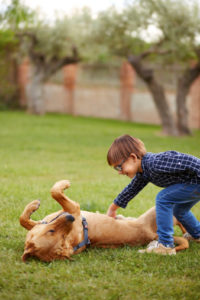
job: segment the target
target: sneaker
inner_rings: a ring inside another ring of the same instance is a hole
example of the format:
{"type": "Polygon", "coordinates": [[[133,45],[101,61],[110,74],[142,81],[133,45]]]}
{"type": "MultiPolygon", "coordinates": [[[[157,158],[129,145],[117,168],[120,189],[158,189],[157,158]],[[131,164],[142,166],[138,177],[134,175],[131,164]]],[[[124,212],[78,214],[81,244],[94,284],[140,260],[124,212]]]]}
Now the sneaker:
{"type": "Polygon", "coordinates": [[[200,236],[199,238],[195,238],[191,236],[187,231],[183,236],[183,237],[189,241],[194,241],[200,243],[200,236]]]}
{"type": "Polygon", "coordinates": [[[147,247],[148,248],[140,250],[137,252],[142,253],[153,253],[165,255],[176,255],[176,251],[175,248],[167,247],[166,247],[161,243],[157,242],[159,241],[153,240],[155,241],[150,242],[147,247]]]}

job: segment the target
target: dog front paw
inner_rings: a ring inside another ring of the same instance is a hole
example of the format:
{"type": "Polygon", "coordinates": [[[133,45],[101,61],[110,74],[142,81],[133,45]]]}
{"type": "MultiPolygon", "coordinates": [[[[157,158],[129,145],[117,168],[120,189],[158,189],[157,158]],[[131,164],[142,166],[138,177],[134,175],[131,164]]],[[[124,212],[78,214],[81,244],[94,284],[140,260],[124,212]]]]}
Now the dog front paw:
{"type": "Polygon", "coordinates": [[[39,208],[40,204],[40,200],[36,200],[32,201],[32,202],[28,204],[28,209],[31,214],[37,210],[39,208]]]}

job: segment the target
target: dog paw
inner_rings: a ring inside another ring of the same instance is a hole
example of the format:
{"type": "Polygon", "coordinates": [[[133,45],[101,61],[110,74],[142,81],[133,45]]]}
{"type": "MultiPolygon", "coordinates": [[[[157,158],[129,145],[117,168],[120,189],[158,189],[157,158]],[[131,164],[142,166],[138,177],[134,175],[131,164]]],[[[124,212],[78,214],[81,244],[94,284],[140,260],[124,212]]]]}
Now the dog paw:
{"type": "Polygon", "coordinates": [[[58,191],[62,191],[70,187],[70,181],[68,180],[62,180],[57,182],[56,182],[52,188],[51,189],[51,193],[58,192],[58,191]]]}
{"type": "Polygon", "coordinates": [[[33,212],[32,213],[34,212],[39,208],[40,204],[40,200],[36,200],[32,201],[29,205],[29,210],[33,212]]]}
{"type": "Polygon", "coordinates": [[[69,180],[63,180],[62,183],[62,185],[64,189],[69,188],[71,184],[69,180]]]}

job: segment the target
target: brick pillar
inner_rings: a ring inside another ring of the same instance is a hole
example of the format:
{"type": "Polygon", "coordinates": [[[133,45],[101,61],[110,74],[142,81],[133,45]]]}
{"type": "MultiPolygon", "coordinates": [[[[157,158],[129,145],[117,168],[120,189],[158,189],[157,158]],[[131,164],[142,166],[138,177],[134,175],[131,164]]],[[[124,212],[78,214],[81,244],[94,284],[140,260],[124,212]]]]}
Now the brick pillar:
{"type": "Polygon", "coordinates": [[[26,87],[28,83],[28,80],[30,68],[30,63],[27,57],[18,67],[18,76],[19,94],[20,97],[19,102],[21,107],[26,107],[27,105],[26,87]]]}
{"type": "Polygon", "coordinates": [[[194,82],[191,87],[190,90],[191,103],[190,106],[190,113],[191,127],[194,128],[200,129],[200,75],[194,82]]]}
{"type": "Polygon", "coordinates": [[[132,119],[131,106],[131,97],[134,90],[135,74],[134,70],[130,63],[126,62],[128,61],[123,62],[123,63],[121,67],[120,74],[121,89],[120,102],[121,118],[124,120],[130,121],[132,119]]]}
{"type": "Polygon", "coordinates": [[[68,101],[66,102],[69,104],[64,107],[65,112],[67,112],[70,114],[75,115],[75,99],[74,94],[76,82],[77,72],[77,64],[70,64],[64,67],[63,66],[64,80],[64,86],[67,92],[67,97],[68,101]]]}

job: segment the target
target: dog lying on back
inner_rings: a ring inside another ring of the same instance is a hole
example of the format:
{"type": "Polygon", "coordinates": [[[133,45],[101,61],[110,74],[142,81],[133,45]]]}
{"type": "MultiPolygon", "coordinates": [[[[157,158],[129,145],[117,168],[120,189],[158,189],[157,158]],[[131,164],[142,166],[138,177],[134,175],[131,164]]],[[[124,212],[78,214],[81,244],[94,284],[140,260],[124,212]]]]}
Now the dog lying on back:
{"type": "MultiPolygon", "coordinates": [[[[78,203],[71,200],[64,194],[64,189],[68,188],[70,184],[68,180],[63,180],[58,182],[52,187],[51,192],[52,197],[61,205],[63,209],[47,216],[41,221],[35,221],[29,218],[33,212],[39,208],[40,200],[33,201],[26,206],[20,218],[20,224],[29,231],[26,238],[24,253],[21,259],[25,262],[29,257],[36,257],[43,261],[51,261],[57,259],[68,259],[73,255],[81,252],[90,244],[91,246],[112,248],[127,245],[133,246],[144,245],[156,239],[157,239],[156,214],[154,206],[138,218],[126,218],[119,216],[115,219],[103,214],[85,211],[81,211],[78,203]]],[[[177,243],[176,251],[182,250],[189,247],[187,240],[181,237],[174,237],[175,243],[177,243]]],[[[174,225],[179,225],[183,233],[186,233],[183,227],[174,217],[174,225]]]]}

